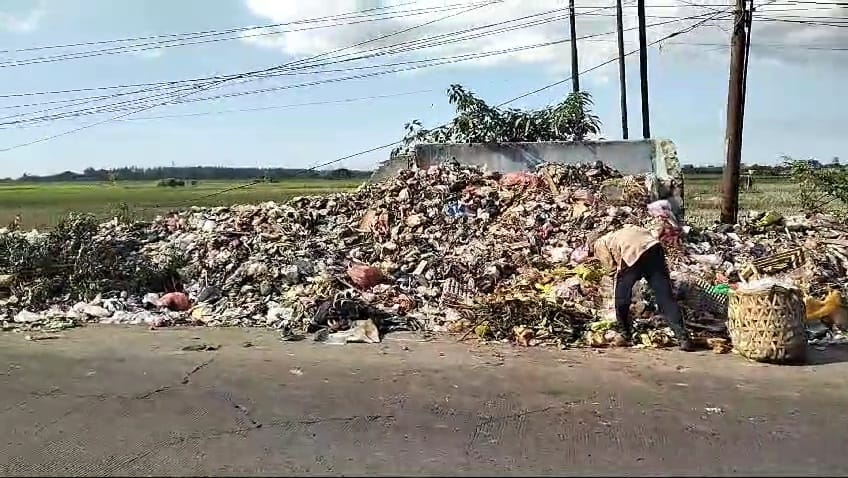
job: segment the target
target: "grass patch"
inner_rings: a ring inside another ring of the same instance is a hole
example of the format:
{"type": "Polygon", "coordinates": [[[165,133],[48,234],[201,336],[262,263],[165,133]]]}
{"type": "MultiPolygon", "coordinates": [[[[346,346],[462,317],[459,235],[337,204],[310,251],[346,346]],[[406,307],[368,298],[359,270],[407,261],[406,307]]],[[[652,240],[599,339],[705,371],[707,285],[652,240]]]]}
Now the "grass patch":
{"type": "Polygon", "coordinates": [[[360,185],[361,181],[310,179],[256,184],[246,188],[230,191],[211,197],[207,196],[245,183],[240,181],[215,181],[201,182],[194,186],[174,187],[157,187],[154,182],[80,183],[47,183],[35,184],[17,183],[0,185],[0,227],[9,223],[20,214],[22,228],[51,228],[70,212],[92,213],[107,219],[124,205],[127,212],[138,219],[149,219],[171,210],[177,206],[186,207],[190,205],[205,206],[215,206],[272,201],[282,202],[292,197],[352,190],[360,185]]]}
{"type": "MultiPolygon", "coordinates": [[[[751,191],[740,191],[740,214],[752,210],[762,211],[773,210],[785,215],[802,213],[797,185],[792,182],[790,178],[780,177],[755,178],[755,183],[751,191]]],[[[720,213],[721,195],[720,191],[721,177],[712,175],[685,177],[684,184],[686,215],[687,222],[700,225],[708,224],[718,220],[720,213]]]]}

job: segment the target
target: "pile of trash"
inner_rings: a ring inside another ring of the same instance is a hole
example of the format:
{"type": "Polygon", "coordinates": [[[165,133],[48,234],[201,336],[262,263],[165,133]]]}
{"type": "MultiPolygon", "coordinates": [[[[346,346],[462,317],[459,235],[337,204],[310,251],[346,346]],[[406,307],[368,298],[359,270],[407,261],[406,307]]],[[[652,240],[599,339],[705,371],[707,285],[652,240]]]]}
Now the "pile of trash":
{"type": "MultiPolygon", "coordinates": [[[[543,164],[534,171],[503,174],[447,163],[424,170],[403,170],[390,179],[360,187],[356,192],[295,198],[287,202],[190,209],[166,215],[148,223],[95,222],[87,216],[73,216],[49,233],[0,231],[0,306],[3,330],[56,329],[88,322],[142,324],[157,327],[179,324],[274,327],[292,341],[314,332],[319,340],[375,342],[386,332],[403,329],[445,331],[525,344],[548,342],[564,345],[614,345],[621,341],[615,332],[609,273],[590,263],[576,266],[570,258],[590,233],[632,224],[650,229],[664,244],[677,279],[688,325],[705,341],[727,338],[720,313],[712,314],[687,298],[696,296],[687,285],[697,278],[723,290],[739,280],[747,262],[802,244],[811,250],[804,264],[813,275],[799,275],[816,294],[843,287],[848,258],[839,224],[826,218],[752,220],[750,225],[701,231],[677,224],[667,201],[651,201],[658,182],[652,175],[625,176],[601,163],[577,165],[543,164]]],[[[670,345],[675,339],[657,315],[650,296],[638,283],[632,308],[641,340],[647,346],[670,345]]]]}

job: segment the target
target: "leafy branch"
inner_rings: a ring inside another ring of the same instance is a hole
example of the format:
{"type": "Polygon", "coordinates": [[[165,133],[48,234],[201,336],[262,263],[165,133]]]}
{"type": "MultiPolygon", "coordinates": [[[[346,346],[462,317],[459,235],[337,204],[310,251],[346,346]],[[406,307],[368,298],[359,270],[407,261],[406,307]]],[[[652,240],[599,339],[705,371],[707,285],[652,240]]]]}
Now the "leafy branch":
{"type": "Polygon", "coordinates": [[[588,135],[600,133],[600,119],[591,113],[592,101],[589,93],[583,92],[571,93],[563,102],[538,110],[502,109],[489,105],[459,84],[452,84],[447,91],[449,102],[456,107],[456,117],[447,124],[426,130],[418,119],[404,125],[405,135],[401,145],[392,151],[392,156],[411,152],[418,143],[484,143],[507,142],[573,141],[583,141],[588,135]]]}

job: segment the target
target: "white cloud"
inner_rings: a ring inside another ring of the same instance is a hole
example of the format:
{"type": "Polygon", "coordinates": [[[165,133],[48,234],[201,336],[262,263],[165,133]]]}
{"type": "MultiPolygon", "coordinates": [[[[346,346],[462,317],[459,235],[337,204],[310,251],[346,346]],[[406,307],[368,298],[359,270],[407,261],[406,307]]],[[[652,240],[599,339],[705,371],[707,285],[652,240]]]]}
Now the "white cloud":
{"type": "Polygon", "coordinates": [[[4,30],[15,33],[28,33],[36,30],[45,14],[46,10],[40,6],[22,14],[16,14],[0,11],[0,30],[4,30]]]}
{"type": "MultiPolygon", "coordinates": [[[[755,41],[754,53],[759,58],[789,62],[823,60],[834,63],[833,52],[804,50],[790,47],[764,46],[770,44],[848,47],[848,31],[842,28],[768,20],[764,17],[790,20],[802,16],[845,17],[848,6],[823,7],[818,4],[802,11],[804,5],[784,0],[759,8],[753,33],[755,41]]],[[[243,41],[261,48],[276,49],[289,56],[304,57],[338,49],[443,17],[461,10],[451,10],[362,23],[301,31],[291,31],[278,35],[246,36],[243,41]]],[[[382,40],[373,42],[342,52],[348,53],[445,34],[547,12],[545,16],[529,18],[516,23],[556,17],[567,14],[565,0],[505,0],[382,40]]],[[[553,22],[419,50],[401,55],[406,60],[489,52],[568,38],[567,17],[553,22]]],[[[580,67],[595,65],[616,56],[615,35],[606,33],[615,30],[615,11],[610,0],[588,0],[578,3],[578,36],[599,35],[579,42],[580,67]]],[[[281,23],[340,14],[399,3],[404,0],[329,0],[308,2],[268,0],[245,0],[249,11],[270,23],[281,23]]],[[[726,59],[729,34],[731,27],[730,13],[725,13],[722,19],[709,22],[694,31],[663,42],[663,53],[685,61],[707,57],[726,59]]],[[[648,25],[666,23],[648,28],[648,42],[653,41],[698,22],[701,18],[679,21],[675,19],[729,10],[727,0],[699,0],[695,6],[676,0],[653,0],[647,5],[648,25]]],[[[570,64],[570,50],[567,43],[489,57],[458,64],[480,66],[527,64],[563,70],[570,64]]],[[[397,6],[396,11],[470,3],[480,4],[480,0],[422,0],[410,5],[397,6]]],[[[625,0],[625,28],[636,28],[635,0],[625,0]]],[[[626,50],[635,50],[637,43],[636,29],[625,32],[626,50]]],[[[380,62],[396,61],[396,54],[379,58],[380,62]]],[[[325,20],[322,25],[342,24],[343,20],[325,20]]],[[[307,23],[284,28],[303,28],[307,23]]]]}

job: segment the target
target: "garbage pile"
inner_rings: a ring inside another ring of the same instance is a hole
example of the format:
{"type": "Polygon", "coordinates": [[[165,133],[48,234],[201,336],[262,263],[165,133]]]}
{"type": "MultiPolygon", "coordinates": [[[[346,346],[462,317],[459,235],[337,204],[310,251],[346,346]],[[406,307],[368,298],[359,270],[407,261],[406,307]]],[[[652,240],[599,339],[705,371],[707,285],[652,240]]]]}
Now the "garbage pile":
{"type": "MultiPolygon", "coordinates": [[[[819,217],[800,221],[759,217],[749,225],[700,231],[676,225],[666,202],[651,201],[657,180],[651,175],[625,176],[601,163],[577,165],[543,164],[534,171],[503,174],[447,163],[424,170],[404,170],[386,181],[363,185],[357,192],[295,198],[288,202],[187,209],[145,223],[95,222],[91,217],[73,216],[49,233],[0,232],[0,309],[3,313],[2,329],[58,329],[87,322],[144,324],[156,327],[179,324],[274,327],[292,341],[316,332],[316,340],[376,342],[381,334],[402,328],[445,331],[529,345],[546,341],[564,345],[614,345],[620,342],[613,319],[610,276],[594,264],[576,265],[569,258],[592,231],[607,231],[630,223],[648,228],[663,242],[681,286],[698,277],[713,287],[737,282],[746,262],[800,244],[812,248],[805,264],[812,273],[802,277],[814,293],[845,287],[846,245],[832,242],[846,236],[838,224],[819,217]]],[[[675,338],[657,316],[649,294],[638,283],[632,306],[641,340],[647,346],[671,345],[675,338]]],[[[689,325],[705,342],[727,339],[720,314],[710,314],[681,296],[689,325]]]]}

